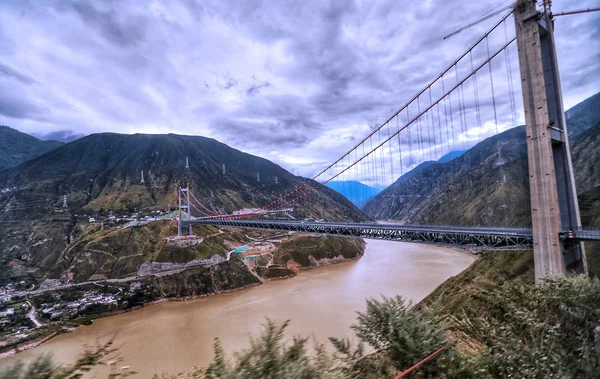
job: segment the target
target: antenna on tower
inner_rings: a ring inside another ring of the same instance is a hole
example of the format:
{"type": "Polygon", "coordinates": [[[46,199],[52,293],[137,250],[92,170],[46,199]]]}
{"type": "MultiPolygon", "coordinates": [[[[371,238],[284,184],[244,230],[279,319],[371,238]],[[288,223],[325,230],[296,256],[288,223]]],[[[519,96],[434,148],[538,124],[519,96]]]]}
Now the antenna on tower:
{"type": "Polygon", "coordinates": [[[67,208],[68,207],[67,203],[67,199],[66,195],[63,195],[63,208],[67,208]]]}
{"type": "Polygon", "coordinates": [[[226,167],[224,163],[222,165],[222,172],[224,176],[226,172],[226,167]]]}
{"type": "Polygon", "coordinates": [[[185,168],[188,169],[189,169],[189,162],[188,157],[186,157],[186,161],[185,168]]]}
{"type": "Polygon", "coordinates": [[[144,178],[144,172],[145,171],[141,170],[141,180],[140,184],[144,184],[145,183],[144,178]]]}
{"type": "Polygon", "coordinates": [[[257,182],[260,182],[260,179],[259,172],[257,172],[257,182]]]}
{"type": "Polygon", "coordinates": [[[278,178],[279,177],[275,176],[275,184],[278,184],[278,178]]]}

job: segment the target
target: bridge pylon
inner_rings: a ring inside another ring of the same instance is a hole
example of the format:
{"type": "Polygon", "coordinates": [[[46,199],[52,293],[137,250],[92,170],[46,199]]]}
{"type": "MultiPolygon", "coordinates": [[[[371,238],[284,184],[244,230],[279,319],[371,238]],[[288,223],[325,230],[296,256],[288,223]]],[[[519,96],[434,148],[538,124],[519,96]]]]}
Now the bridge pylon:
{"type": "MultiPolygon", "coordinates": [[[[188,221],[191,220],[190,207],[190,202],[189,187],[184,188],[180,187],[178,189],[178,201],[179,207],[178,216],[179,214],[178,221],[178,236],[182,236],[184,232],[184,226],[182,221],[182,217],[184,213],[188,221]]],[[[192,236],[192,225],[188,223],[188,234],[192,236]]]]}
{"type": "Polygon", "coordinates": [[[565,237],[582,228],[581,224],[570,152],[554,38],[554,27],[550,9],[546,8],[543,12],[538,11],[535,0],[519,0],[515,6],[514,13],[526,126],[534,251],[535,277],[538,284],[543,278],[564,276],[569,272],[587,273],[585,251],[581,242],[565,237]]]}

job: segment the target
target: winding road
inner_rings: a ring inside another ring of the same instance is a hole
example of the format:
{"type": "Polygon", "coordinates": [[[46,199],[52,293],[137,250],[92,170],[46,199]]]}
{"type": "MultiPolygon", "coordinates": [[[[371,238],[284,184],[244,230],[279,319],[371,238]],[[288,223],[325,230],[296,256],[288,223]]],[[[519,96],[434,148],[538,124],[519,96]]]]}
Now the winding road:
{"type": "MultiPolygon", "coordinates": [[[[183,268],[179,268],[162,272],[153,273],[141,276],[131,276],[120,278],[105,279],[65,284],[54,287],[32,290],[18,291],[10,295],[14,296],[20,296],[35,295],[46,292],[82,286],[90,284],[122,283],[137,280],[146,276],[160,276],[183,271],[198,266],[190,266],[183,268]]],[[[264,239],[255,240],[243,246],[249,246],[255,243],[287,235],[287,231],[286,233],[278,235],[262,238],[264,239]]],[[[38,327],[42,325],[35,318],[35,312],[34,312],[32,320],[38,327]]],[[[231,254],[237,250],[237,248],[228,252],[226,260],[230,260],[231,254]]],[[[34,307],[30,302],[30,306],[34,307]]],[[[215,233],[220,234],[222,233],[215,233]]]]}
{"type": "Polygon", "coordinates": [[[35,310],[36,312],[35,306],[28,300],[27,299],[26,303],[30,306],[30,310],[28,314],[29,319],[35,324],[36,328],[38,328],[42,326],[42,325],[37,319],[36,314],[35,310]]]}

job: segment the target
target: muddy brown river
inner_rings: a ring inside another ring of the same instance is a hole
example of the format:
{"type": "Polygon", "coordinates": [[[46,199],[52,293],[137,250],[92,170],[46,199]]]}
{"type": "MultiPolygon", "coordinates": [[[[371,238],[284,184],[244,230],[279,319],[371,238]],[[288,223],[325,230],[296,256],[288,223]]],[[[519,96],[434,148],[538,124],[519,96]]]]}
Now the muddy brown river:
{"type": "MultiPolygon", "coordinates": [[[[212,345],[214,337],[219,337],[229,357],[232,351],[247,346],[249,333],[258,333],[266,317],[276,320],[292,320],[287,335],[310,335],[320,342],[326,342],[329,336],[353,336],[349,328],[356,320],[356,311],[364,311],[367,297],[392,296],[398,294],[418,302],[448,278],[459,273],[475,260],[467,254],[447,248],[418,244],[373,240],[368,240],[363,259],[301,272],[296,278],[271,282],[237,292],[188,301],[159,303],[136,311],[97,320],[90,326],[81,327],[71,333],[61,335],[44,344],[0,361],[0,369],[21,360],[26,361],[40,354],[51,352],[58,361],[72,362],[86,344],[90,345],[107,340],[114,335],[123,361],[119,366],[127,365],[140,374],[134,377],[146,378],[160,372],[177,373],[208,362],[213,358],[212,345]]],[[[106,369],[101,367],[88,377],[105,378],[106,369]]]]}

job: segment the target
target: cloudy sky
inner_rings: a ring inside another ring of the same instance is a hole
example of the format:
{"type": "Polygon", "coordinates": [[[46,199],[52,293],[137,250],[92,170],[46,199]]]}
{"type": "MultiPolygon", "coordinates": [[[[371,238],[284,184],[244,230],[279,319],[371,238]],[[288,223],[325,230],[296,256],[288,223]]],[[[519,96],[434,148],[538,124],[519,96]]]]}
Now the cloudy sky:
{"type": "MultiPolygon", "coordinates": [[[[402,105],[494,23],[492,19],[444,41],[443,36],[471,22],[500,4],[501,0],[352,1],[166,0],[81,0],[1,0],[0,5],[0,124],[38,135],[56,132],[86,134],[106,131],[125,133],[175,133],[211,136],[236,148],[268,158],[295,172],[309,176],[349,148],[402,105]]],[[[559,18],[556,22],[557,48],[567,108],[600,90],[600,12],[559,18]]],[[[599,0],[554,0],[554,12],[600,6],[599,0]]]]}

